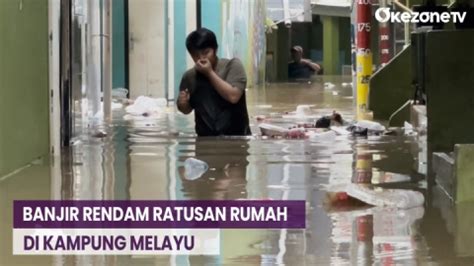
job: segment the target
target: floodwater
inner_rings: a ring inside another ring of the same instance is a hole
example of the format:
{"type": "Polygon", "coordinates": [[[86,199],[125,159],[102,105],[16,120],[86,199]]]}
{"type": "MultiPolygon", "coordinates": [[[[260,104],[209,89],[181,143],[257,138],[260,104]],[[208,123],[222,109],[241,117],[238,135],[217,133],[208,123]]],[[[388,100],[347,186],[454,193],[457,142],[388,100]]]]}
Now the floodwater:
{"type": "Polygon", "coordinates": [[[317,115],[326,115],[337,109],[348,121],[353,117],[352,88],[340,84],[350,82],[350,77],[325,77],[310,84],[271,84],[264,88],[249,90],[247,94],[253,136],[246,138],[196,138],[193,129],[193,117],[169,112],[158,118],[137,120],[124,120],[122,111],[115,112],[112,125],[102,128],[108,135],[102,138],[85,135],[77,139],[71,149],[64,150],[61,158],[38,163],[0,182],[1,237],[0,265],[330,265],[358,264],[363,265],[413,265],[418,264],[449,265],[470,264],[474,263],[474,213],[471,204],[452,206],[446,196],[436,187],[428,189],[424,177],[426,165],[420,157],[423,153],[413,136],[385,136],[362,138],[339,136],[334,140],[317,142],[301,139],[268,139],[260,136],[255,115],[265,115],[270,123],[288,126],[300,121],[296,117],[278,116],[287,111],[292,111],[300,104],[310,104],[317,115]],[[16,199],[126,199],[134,200],[217,199],[275,199],[306,200],[307,218],[305,230],[221,230],[221,254],[217,256],[12,256],[12,202],[16,199]],[[323,186],[362,181],[383,186],[418,190],[426,196],[426,206],[407,210],[392,210],[376,208],[347,208],[343,210],[323,207],[326,194],[323,186]],[[187,180],[183,174],[183,161],[190,156],[208,162],[210,169],[198,180],[187,180]],[[330,82],[336,86],[324,86],[324,82],[330,82]]]}

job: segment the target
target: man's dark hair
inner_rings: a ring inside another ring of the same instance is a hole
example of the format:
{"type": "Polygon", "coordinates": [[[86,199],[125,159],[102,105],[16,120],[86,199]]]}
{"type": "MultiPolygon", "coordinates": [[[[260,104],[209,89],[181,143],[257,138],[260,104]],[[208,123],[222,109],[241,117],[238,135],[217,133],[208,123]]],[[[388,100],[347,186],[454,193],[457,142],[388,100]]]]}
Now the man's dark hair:
{"type": "Polygon", "coordinates": [[[210,30],[206,28],[199,28],[188,35],[186,39],[186,47],[189,53],[191,53],[191,54],[196,51],[208,48],[212,48],[217,51],[218,46],[215,34],[210,30]]]}

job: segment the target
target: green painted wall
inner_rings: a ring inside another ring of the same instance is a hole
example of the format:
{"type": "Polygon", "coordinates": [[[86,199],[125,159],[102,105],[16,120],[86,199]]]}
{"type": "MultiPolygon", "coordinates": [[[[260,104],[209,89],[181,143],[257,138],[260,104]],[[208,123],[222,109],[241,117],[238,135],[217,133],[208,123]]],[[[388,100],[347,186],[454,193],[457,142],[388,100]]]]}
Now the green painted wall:
{"type": "Polygon", "coordinates": [[[339,34],[340,36],[339,27],[339,17],[322,16],[323,24],[323,59],[324,75],[336,75],[340,73],[339,62],[339,34]]]}
{"type": "Polygon", "coordinates": [[[266,52],[267,56],[266,63],[266,79],[268,82],[272,82],[276,81],[277,69],[277,65],[275,60],[277,60],[278,56],[277,37],[278,31],[274,31],[271,33],[266,34],[266,52]]]}
{"type": "Polygon", "coordinates": [[[350,65],[352,64],[351,59],[351,29],[350,18],[348,17],[339,17],[339,45],[340,59],[339,72],[338,72],[340,75],[341,71],[342,65],[350,65]]]}
{"type": "Polygon", "coordinates": [[[274,61],[277,65],[277,73],[276,77],[277,81],[287,81],[288,77],[288,62],[291,60],[289,55],[290,51],[289,34],[289,30],[281,23],[278,28],[276,40],[278,53],[277,59],[274,61]]]}
{"type": "MultiPolygon", "coordinates": [[[[312,21],[311,32],[311,49],[321,51],[322,53],[323,47],[323,25],[320,16],[317,15],[313,15],[312,21]]],[[[321,57],[322,59],[322,54],[321,57]]]]}
{"type": "Polygon", "coordinates": [[[474,49],[474,30],[464,30],[462,31],[434,31],[426,33],[426,45],[425,54],[426,66],[425,70],[426,74],[427,113],[428,121],[428,150],[429,154],[433,151],[453,151],[455,144],[474,143],[474,113],[473,109],[474,103],[474,49]]]}
{"type": "Polygon", "coordinates": [[[455,164],[456,192],[456,196],[455,200],[457,203],[464,202],[472,202],[474,199],[474,195],[473,191],[474,187],[474,144],[459,144],[455,146],[454,150],[455,158],[455,164]]]}
{"type": "Polygon", "coordinates": [[[310,23],[293,23],[291,29],[291,47],[297,45],[301,46],[303,49],[303,57],[306,58],[310,58],[311,40],[311,28],[312,24],[310,23]]]}
{"type": "Polygon", "coordinates": [[[0,5],[0,35],[2,39],[0,43],[0,176],[4,175],[27,164],[36,158],[49,154],[49,125],[48,102],[48,0],[22,0],[22,10],[20,10],[20,1],[1,0],[0,5]]]}
{"type": "MultiPolygon", "coordinates": [[[[13,238],[13,202],[16,200],[51,200],[51,195],[52,181],[49,162],[45,162],[44,164],[32,166],[14,175],[0,183],[0,212],[2,215],[2,219],[0,219],[0,233],[4,242],[10,242],[13,238]]],[[[13,255],[13,245],[9,244],[4,244],[0,250],[0,266],[25,265],[54,265],[54,260],[53,256],[23,256],[13,255]]],[[[6,1],[17,2],[9,0],[0,0],[4,2],[6,1]]]]}
{"type": "MultiPolygon", "coordinates": [[[[374,114],[374,119],[381,120],[388,120],[392,113],[393,113],[405,103],[408,99],[412,98],[414,93],[411,85],[412,79],[411,59],[412,61],[411,45],[399,54],[387,65],[375,73],[372,77],[369,85],[370,89],[369,94],[369,108],[374,114]]],[[[405,112],[395,120],[393,125],[403,125],[403,122],[409,120],[409,111],[405,112]]]]}
{"type": "Polygon", "coordinates": [[[114,0],[113,3],[112,17],[113,27],[113,36],[112,34],[113,44],[112,50],[113,56],[113,88],[126,88],[126,73],[125,58],[126,54],[125,49],[125,44],[126,40],[125,35],[125,21],[124,0],[114,0]]]}

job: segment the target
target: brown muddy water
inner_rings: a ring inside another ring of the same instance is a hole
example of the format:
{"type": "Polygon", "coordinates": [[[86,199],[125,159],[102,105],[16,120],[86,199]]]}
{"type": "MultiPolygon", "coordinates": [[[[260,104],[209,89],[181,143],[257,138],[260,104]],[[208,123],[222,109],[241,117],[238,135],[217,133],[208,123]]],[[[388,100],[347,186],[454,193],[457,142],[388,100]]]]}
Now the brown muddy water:
{"type": "Polygon", "coordinates": [[[301,139],[269,139],[260,137],[255,115],[265,115],[270,123],[288,126],[300,121],[293,117],[282,118],[277,115],[294,109],[301,104],[310,104],[317,115],[326,115],[337,109],[349,121],[353,116],[352,88],[341,84],[350,82],[350,77],[325,77],[310,84],[273,84],[257,89],[250,89],[247,94],[253,136],[246,138],[195,138],[193,118],[171,111],[159,117],[139,120],[123,120],[123,111],[115,111],[113,123],[103,128],[107,136],[100,139],[86,134],[77,138],[71,149],[64,150],[61,157],[40,162],[0,182],[1,234],[0,265],[353,265],[468,265],[474,262],[474,208],[470,204],[453,206],[442,192],[436,187],[428,189],[425,180],[426,164],[418,158],[424,154],[415,136],[385,136],[362,138],[339,136],[334,140],[317,142],[301,139]],[[307,202],[307,225],[305,230],[221,230],[221,254],[217,256],[12,256],[12,201],[16,199],[127,199],[132,200],[221,199],[280,199],[303,200],[307,202]],[[346,183],[362,179],[383,186],[418,190],[425,194],[425,207],[401,210],[347,208],[343,210],[323,208],[326,193],[323,189],[324,185],[346,183]],[[210,168],[200,179],[189,181],[183,176],[183,161],[190,156],[208,162],[210,168]],[[324,86],[324,82],[330,82],[336,86],[324,86]]]}

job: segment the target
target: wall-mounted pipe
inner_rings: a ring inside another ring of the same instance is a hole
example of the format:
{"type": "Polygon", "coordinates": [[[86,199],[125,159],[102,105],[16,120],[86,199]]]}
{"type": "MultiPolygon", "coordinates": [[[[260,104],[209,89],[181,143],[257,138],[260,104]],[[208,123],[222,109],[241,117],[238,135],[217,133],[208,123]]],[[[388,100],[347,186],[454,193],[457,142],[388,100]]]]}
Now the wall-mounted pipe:
{"type": "Polygon", "coordinates": [[[291,23],[290,12],[289,0],[283,0],[283,5],[284,19],[284,23],[287,28],[291,27],[291,23]]]}
{"type": "Polygon", "coordinates": [[[101,37],[102,48],[101,46],[102,54],[102,79],[103,101],[103,105],[104,121],[110,121],[112,117],[111,112],[112,90],[112,0],[103,0],[102,17],[102,33],[101,37]]]}
{"type": "Polygon", "coordinates": [[[88,117],[89,123],[97,120],[93,118],[98,114],[100,109],[101,87],[102,82],[101,79],[101,35],[100,12],[100,1],[96,0],[89,0],[87,7],[87,27],[88,31],[87,60],[87,88],[88,110],[88,117]]]}
{"type": "Polygon", "coordinates": [[[60,139],[61,141],[60,130],[61,123],[60,114],[61,110],[60,107],[60,76],[59,78],[60,66],[59,50],[60,42],[60,0],[49,0],[48,5],[49,43],[49,86],[50,94],[49,92],[50,100],[49,102],[50,106],[50,153],[55,156],[60,156],[61,148],[60,139]]]}
{"type": "Polygon", "coordinates": [[[102,119],[109,120],[111,117],[112,70],[111,45],[112,23],[111,18],[112,4],[112,0],[88,0],[87,22],[88,26],[87,65],[87,87],[88,109],[88,117],[89,123],[101,123],[102,119]],[[103,102],[103,109],[101,109],[101,99],[103,102]],[[103,117],[99,115],[102,113],[103,117]]]}

